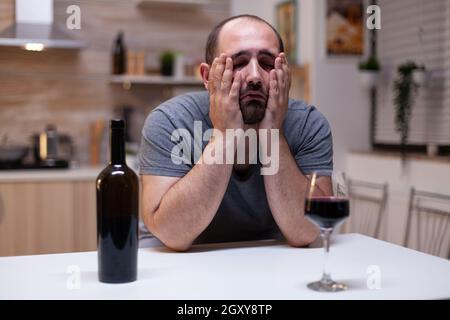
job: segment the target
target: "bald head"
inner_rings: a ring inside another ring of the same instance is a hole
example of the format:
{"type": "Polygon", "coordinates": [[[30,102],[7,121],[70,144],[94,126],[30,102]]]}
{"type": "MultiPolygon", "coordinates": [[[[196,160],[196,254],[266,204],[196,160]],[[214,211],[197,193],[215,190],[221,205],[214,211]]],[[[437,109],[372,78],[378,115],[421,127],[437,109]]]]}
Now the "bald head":
{"type": "Polygon", "coordinates": [[[263,19],[253,15],[237,15],[239,16],[234,16],[227,19],[218,24],[211,32],[208,37],[206,45],[205,58],[206,63],[210,65],[212,64],[212,62],[217,55],[217,50],[219,43],[221,32],[224,28],[227,32],[232,30],[236,25],[247,20],[251,20],[255,22],[260,23],[270,28],[273,32],[276,38],[278,45],[279,52],[284,52],[284,45],[281,37],[274,27],[267,22],[263,19]]]}

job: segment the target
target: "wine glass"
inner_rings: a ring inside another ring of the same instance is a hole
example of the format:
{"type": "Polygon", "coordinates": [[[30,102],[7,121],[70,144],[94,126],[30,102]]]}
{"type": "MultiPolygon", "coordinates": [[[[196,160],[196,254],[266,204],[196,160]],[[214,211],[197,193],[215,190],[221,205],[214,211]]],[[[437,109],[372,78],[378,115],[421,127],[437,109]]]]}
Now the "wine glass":
{"type": "Polygon", "coordinates": [[[318,281],[310,283],[306,286],[312,290],[326,292],[336,292],[348,289],[345,284],[336,282],[332,280],[328,264],[328,258],[330,247],[330,238],[334,228],[349,216],[349,201],[344,172],[334,172],[330,175],[332,186],[332,195],[327,188],[318,182],[320,176],[326,176],[326,174],[319,172],[313,172],[310,177],[305,197],[305,217],[319,227],[322,240],[325,252],[325,260],[322,278],[318,281]]]}

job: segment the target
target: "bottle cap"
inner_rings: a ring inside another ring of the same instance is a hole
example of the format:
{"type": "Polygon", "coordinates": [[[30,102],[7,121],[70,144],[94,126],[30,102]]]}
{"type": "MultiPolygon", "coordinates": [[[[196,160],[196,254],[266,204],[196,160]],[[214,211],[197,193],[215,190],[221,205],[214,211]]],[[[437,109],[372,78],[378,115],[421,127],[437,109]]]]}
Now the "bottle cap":
{"type": "Polygon", "coordinates": [[[125,127],[125,121],[121,119],[114,119],[112,120],[111,121],[111,129],[124,129],[125,127]]]}

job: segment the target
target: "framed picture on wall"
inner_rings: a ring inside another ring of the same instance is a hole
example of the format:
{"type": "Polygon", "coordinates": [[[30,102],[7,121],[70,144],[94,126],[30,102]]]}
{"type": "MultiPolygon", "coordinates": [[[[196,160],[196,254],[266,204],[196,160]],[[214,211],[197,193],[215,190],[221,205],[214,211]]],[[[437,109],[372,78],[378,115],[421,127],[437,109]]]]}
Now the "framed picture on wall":
{"type": "Polygon", "coordinates": [[[364,31],[363,8],[363,0],[327,0],[326,23],[326,46],[328,55],[345,56],[349,56],[362,55],[364,50],[364,31]]]}
{"type": "Polygon", "coordinates": [[[284,50],[289,63],[295,65],[297,61],[296,56],[297,58],[297,5],[296,0],[289,0],[277,4],[276,9],[276,27],[283,41],[285,50],[284,50]]]}

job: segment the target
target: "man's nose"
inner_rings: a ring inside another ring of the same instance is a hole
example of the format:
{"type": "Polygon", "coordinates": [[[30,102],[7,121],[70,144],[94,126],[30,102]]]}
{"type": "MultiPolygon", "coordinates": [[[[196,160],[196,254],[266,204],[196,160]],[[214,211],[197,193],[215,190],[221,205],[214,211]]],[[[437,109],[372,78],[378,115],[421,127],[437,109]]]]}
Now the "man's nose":
{"type": "Polygon", "coordinates": [[[260,72],[258,63],[254,61],[251,61],[248,66],[249,70],[248,71],[247,83],[249,86],[260,87],[262,84],[262,78],[260,72]]]}

